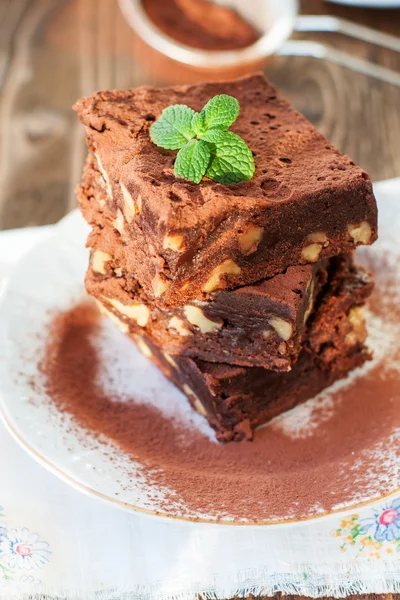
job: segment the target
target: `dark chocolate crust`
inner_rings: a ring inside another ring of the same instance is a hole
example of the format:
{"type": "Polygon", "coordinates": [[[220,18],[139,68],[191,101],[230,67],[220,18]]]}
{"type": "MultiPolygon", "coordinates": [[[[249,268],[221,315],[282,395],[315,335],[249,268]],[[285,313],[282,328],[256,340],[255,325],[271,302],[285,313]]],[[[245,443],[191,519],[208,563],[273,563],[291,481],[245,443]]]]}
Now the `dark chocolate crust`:
{"type": "MultiPolygon", "coordinates": [[[[82,205],[93,199],[102,204],[105,213],[119,219],[121,243],[129,270],[150,295],[161,278],[166,288],[156,301],[163,306],[181,305],[191,298],[204,299],[212,290],[247,285],[282,272],[288,267],[350,251],[359,243],[373,243],[377,235],[377,217],[376,204],[368,175],[347,157],[342,155],[303,117],[292,108],[261,75],[253,75],[239,80],[162,89],[147,87],[124,91],[103,91],[78,101],[75,107],[86,130],[91,154],[78,195],[82,205]],[[198,110],[217,93],[231,94],[239,100],[242,112],[231,129],[243,137],[253,152],[256,166],[255,176],[248,182],[227,186],[204,179],[199,186],[175,178],[172,170],[176,153],[158,148],[150,141],[149,127],[165,107],[175,103],[184,103],[198,110]],[[101,175],[95,170],[94,156],[101,175]]],[[[86,206],[85,215],[91,225],[98,224],[98,215],[86,206]]]]}
{"type": "Polygon", "coordinates": [[[125,269],[114,258],[104,263],[104,274],[96,273],[96,248],[100,248],[111,257],[114,252],[99,234],[99,240],[92,251],[91,264],[86,277],[86,287],[88,292],[126,322],[132,334],[139,331],[141,327],[170,355],[182,355],[214,362],[222,362],[245,366],[259,366],[278,371],[288,371],[297,359],[306,329],[306,324],[318,295],[328,279],[329,260],[310,265],[291,267],[284,273],[250,286],[212,293],[206,301],[193,300],[182,306],[160,309],[136,281],[134,289],[131,277],[128,283],[125,269]]]}
{"type": "Polygon", "coordinates": [[[216,431],[218,439],[225,442],[252,439],[254,429],[289,409],[309,399],[337,380],[343,378],[354,368],[360,366],[371,357],[365,345],[366,331],[361,311],[365,301],[372,291],[373,283],[363,268],[347,267],[343,264],[341,275],[337,277],[309,324],[308,336],[298,360],[289,373],[278,373],[255,367],[249,368],[208,362],[181,357],[170,357],[145,333],[132,336],[138,345],[187,396],[195,409],[206,416],[210,424],[216,431]]]}

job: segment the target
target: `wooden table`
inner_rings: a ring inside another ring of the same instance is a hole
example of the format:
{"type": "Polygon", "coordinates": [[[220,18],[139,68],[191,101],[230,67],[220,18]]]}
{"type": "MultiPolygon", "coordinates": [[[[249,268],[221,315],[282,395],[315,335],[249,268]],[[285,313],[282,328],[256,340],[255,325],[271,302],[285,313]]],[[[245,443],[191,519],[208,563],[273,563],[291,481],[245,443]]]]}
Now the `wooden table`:
{"type": "MultiPolygon", "coordinates": [[[[120,13],[116,0],[0,0],[0,229],[55,222],[75,206],[74,189],[79,179],[85,152],[83,132],[70,108],[76,98],[101,88],[134,86],[152,80],[135,59],[133,34],[120,13]]],[[[293,102],[343,151],[348,153],[368,171],[374,180],[400,175],[400,90],[315,59],[303,58],[281,58],[272,68],[270,76],[293,102]]],[[[304,13],[332,13],[367,24],[396,35],[400,35],[400,10],[384,11],[345,8],[317,0],[304,0],[301,7],[304,13]]],[[[400,69],[400,56],[329,34],[317,36],[352,52],[393,68],[400,69]]]]}

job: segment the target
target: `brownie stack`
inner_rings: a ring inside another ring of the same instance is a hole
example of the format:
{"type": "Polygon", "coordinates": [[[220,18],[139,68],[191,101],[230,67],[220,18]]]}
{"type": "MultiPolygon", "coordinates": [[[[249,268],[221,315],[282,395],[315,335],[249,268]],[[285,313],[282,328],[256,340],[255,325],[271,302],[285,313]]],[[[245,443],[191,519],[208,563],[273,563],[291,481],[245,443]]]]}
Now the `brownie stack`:
{"type": "Polygon", "coordinates": [[[92,254],[86,280],[87,291],[96,298],[102,311],[114,320],[187,396],[194,409],[205,416],[221,441],[251,439],[255,428],[288,409],[306,400],[369,359],[362,308],[372,289],[371,277],[353,262],[353,249],[360,244],[372,244],[377,237],[377,211],[369,177],[347,157],[340,154],[306,119],[294,110],[260,74],[234,81],[164,89],[146,87],[125,91],[104,91],[80,100],[75,107],[87,132],[89,154],[78,194],[81,210],[92,229],[88,241],[92,254]],[[205,179],[198,185],[175,178],[173,170],[175,152],[159,149],[150,140],[148,128],[166,106],[180,103],[199,111],[210,98],[222,92],[238,98],[242,112],[231,129],[242,137],[253,152],[256,168],[253,180],[228,186],[205,179]]]}

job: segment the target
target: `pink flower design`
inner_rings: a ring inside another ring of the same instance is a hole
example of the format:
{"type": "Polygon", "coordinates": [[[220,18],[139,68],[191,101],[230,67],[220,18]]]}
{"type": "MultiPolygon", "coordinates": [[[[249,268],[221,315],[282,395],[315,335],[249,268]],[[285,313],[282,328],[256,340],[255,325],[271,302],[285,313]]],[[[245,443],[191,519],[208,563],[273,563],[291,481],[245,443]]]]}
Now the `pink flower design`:
{"type": "Polygon", "coordinates": [[[38,534],[32,532],[25,527],[20,529],[8,529],[6,535],[0,539],[0,559],[11,568],[30,569],[41,568],[48,562],[51,552],[48,543],[40,540],[38,534]]]}
{"type": "Polygon", "coordinates": [[[364,533],[368,532],[372,528],[374,528],[372,535],[374,539],[380,542],[388,541],[389,542],[400,540],[400,498],[395,498],[391,504],[386,506],[383,510],[379,511],[374,510],[374,516],[361,521],[361,532],[364,533]]]}

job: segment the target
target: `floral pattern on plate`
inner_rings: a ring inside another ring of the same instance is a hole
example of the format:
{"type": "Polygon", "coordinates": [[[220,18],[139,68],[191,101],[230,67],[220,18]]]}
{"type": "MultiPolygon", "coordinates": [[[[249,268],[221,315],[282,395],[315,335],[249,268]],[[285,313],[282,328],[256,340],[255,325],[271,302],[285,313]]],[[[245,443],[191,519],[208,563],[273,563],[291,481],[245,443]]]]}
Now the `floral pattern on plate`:
{"type": "Polygon", "coordinates": [[[338,528],[332,531],[332,535],[341,539],[340,551],[344,552],[352,548],[356,550],[358,555],[361,553],[366,554],[372,558],[380,559],[398,552],[400,553],[400,497],[397,497],[378,508],[371,509],[371,515],[361,519],[358,514],[354,514],[342,519],[338,528]]]}
{"type": "Polygon", "coordinates": [[[0,588],[10,584],[18,584],[22,587],[27,584],[31,585],[34,584],[38,585],[42,582],[30,574],[25,572],[43,568],[49,561],[52,553],[48,543],[40,539],[39,534],[31,531],[25,527],[16,528],[8,526],[4,521],[5,517],[2,506],[0,509],[0,588]]]}

